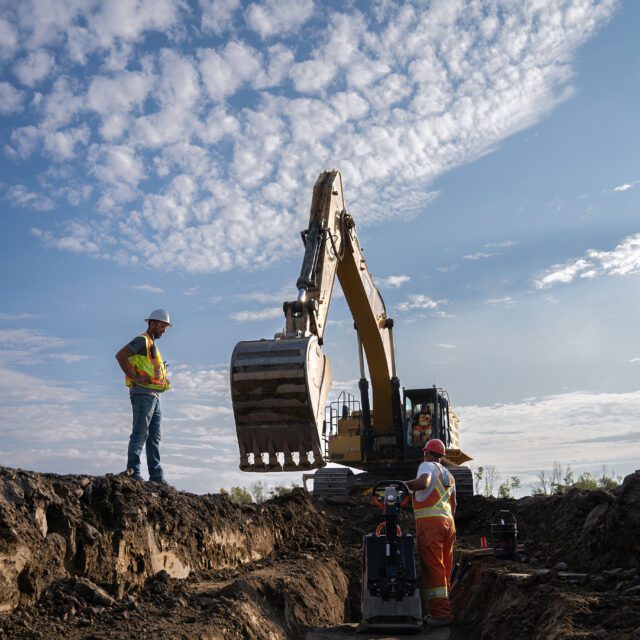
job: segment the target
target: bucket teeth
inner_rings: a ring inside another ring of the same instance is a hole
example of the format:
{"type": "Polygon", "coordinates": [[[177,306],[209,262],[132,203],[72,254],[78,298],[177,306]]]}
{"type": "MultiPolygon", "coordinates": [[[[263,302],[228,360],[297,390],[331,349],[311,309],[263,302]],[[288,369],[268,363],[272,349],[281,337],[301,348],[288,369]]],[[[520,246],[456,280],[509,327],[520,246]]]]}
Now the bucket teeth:
{"type": "Polygon", "coordinates": [[[324,465],[319,427],[330,383],[330,369],[328,359],[322,354],[315,336],[304,338],[292,338],[241,342],[236,345],[231,362],[231,393],[240,453],[240,469],[250,471],[296,471],[324,465]],[[291,454],[299,451],[300,458],[298,465],[291,454]],[[253,453],[253,465],[249,460],[253,453]]]}
{"type": "Polygon", "coordinates": [[[293,458],[290,450],[287,444],[284,442],[283,448],[284,458],[283,471],[296,471],[298,468],[293,458]]]}

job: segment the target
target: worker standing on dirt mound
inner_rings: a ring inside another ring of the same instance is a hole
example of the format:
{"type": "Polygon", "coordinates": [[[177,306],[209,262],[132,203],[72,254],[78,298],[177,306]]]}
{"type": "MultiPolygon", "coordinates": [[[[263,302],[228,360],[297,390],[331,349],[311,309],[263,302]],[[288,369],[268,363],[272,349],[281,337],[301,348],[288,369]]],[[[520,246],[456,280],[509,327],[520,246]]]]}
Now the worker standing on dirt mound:
{"type": "Polygon", "coordinates": [[[146,446],[147,463],[150,481],[166,485],[160,460],[161,422],[160,394],[168,389],[170,384],[167,378],[165,364],[155,343],[171,325],[169,313],[163,309],[156,309],[145,319],[148,325],[147,330],[123,347],[115,356],[125,376],[125,385],[130,388],[130,397],[133,415],[132,430],[129,442],[126,474],[138,481],[144,480],[140,475],[141,455],[142,449],[146,446]]]}
{"type": "Polygon", "coordinates": [[[413,492],[413,506],[416,524],[416,539],[422,574],[422,583],[428,614],[425,618],[425,624],[435,627],[448,625],[452,620],[452,612],[449,598],[450,578],[453,560],[453,549],[456,533],[454,519],[456,504],[455,482],[451,473],[439,462],[445,452],[445,445],[440,439],[430,439],[423,449],[424,461],[419,466],[416,479],[406,483],[413,492]]]}

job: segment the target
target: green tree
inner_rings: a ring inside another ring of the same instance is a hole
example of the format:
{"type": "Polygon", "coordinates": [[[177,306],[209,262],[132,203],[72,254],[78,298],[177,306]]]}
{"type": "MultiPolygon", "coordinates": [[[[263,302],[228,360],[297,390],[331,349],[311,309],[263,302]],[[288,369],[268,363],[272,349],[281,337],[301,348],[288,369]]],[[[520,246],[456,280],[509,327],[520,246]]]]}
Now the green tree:
{"type": "Polygon", "coordinates": [[[271,488],[269,492],[269,497],[273,498],[291,493],[295,488],[299,488],[299,485],[292,481],[291,486],[277,485],[271,488]]]}
{"type": "Polygon", "coordinates": [[[506,481],[500,484],[498,491],[498,498],[513,498],[515,490],[517,490],[521,485],[520,477],[513,476],[506,481]]]}
{"type": "Polygon", "coordinates": [[[227,496],[231,501],[237,504],[250,504],[253,502],[251,494],[244,487],[234,486],[228,491],[224,489],[225,488],[220,489],[220,493],[227,496]]]}
{"type": "Polygon", "coordinates": [[[580,474],[576,481],[573,470],[567,465],[563,474],[561,463],[555,461],[548,477],[544,470],[537,475],[538,481],[532,488],[532,495],[541,495],[562,494],[572,488],[587,490],[605,489],[609,490],[619,486],[622,481],[622,476],[616,476],[614,472],[609,473],[604,464],[600,476],[595,476],[590,472],[586,471],[580,474]]]}

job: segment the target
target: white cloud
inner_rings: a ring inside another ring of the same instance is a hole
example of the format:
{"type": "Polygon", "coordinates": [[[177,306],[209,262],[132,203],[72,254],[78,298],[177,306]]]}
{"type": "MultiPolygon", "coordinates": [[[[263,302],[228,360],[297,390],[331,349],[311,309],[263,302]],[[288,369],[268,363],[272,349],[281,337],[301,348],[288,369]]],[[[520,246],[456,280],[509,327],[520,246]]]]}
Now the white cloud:
{"type": "MultiPolygon", "coordinates": [[[[16,421],[15,408],[8,403],[53,403],[58,404],[72,402],[79,399],[80,395],[77,391],[49,381],[45,381],[37,377],[8,369],[0,365],[0,385],[2,386],[4,403],[0,408],[0,414],[5,413],[5,419],[1,421],[0,433],[6,433],[11,424],[16,421]]],[[[33,423],[28,431],[31,437],[37,429],[33,423]]]]}
{"type": "Polygon", "coordinates": [[[421,294],[413,294],[408,297],[407,300],[396,305],[398,310],[402,311],[421,310],[426,310],[435,311],[448,304],[448,300],[435,300],[428,296],[421,294]]]}
{"type": "Polygon", "coordinates": [[[475,261],[495,256],[496,254],[492,253],[482,252],[475,252],[477,253],[466,255],[462,257],[467,260],[475,261]]]}
{"type": "Polygon", "coordinates": [[[26,319],[34,319],[40,317],[36,315],[29,313],[12,313],[0,312],[0,321],[10,321],[26,319]]]}
{"type": "Polygon", "coordinates": [[[579,258],[560,265],[555,265],[533,281],[538,289],[548,288],[557,284],[567,284],[573,282],[575,278],[591,279],[608,275],[616,275],[625,276],[640,272],[640,234],[634,234],[626,238],[611,251],[587,250],[584,258],[579,258]]]}
{"type": "Polygon", "coordinates": [[[489,298],[486,302],[491,305],[498,306],[498,305],[507,307],[511,307],[515,305],[515,301],[511,296],[506,296],[501,298],[489,298]]]}
{"type": "Polygon", "coordinates": [[[233,0],[200,0],[201,13],[180,0],[92,3],[71,0],[56,4],[31,0],[20,3],[15,28],[34,62],[41,51],[56,58],[48,72],[53,88],[35,96],[21,129],[12,131],[7,154],[17,160],[45,156],[73,166],[79,181],[90,182],[98,199],[95,220],[66,220],[59,231],[37,232],[48,245],[87,253],[131,265],[133,254],[148,265],[163,254],[162,268],[195,272],[264,267],[287,254],[304,224],[313,183],[321,167],[336,166],[343,172],[347,199],[359,225],[418,214],[435,196],[428,188],[442,173],[491,151],[509,135],[539,120],[570,95],[574,52],[612,15],[616,1],[567,0],[559,6],[527,0],[515,7],[498,10],[489,2],[415,3],[396,2],[358,10],[348,3],[328,13],[310,0],[253,2],[243,12],[248,26],[267,42],[260,47],[239,23],[241,4],[233,0]],[[199,27],[220,37],[215,46],[194,51],[187,34],[199,27]],[[148,242],[129,252],[130,217],[148,242]],[[74,65],[85,65],[90,54],[98,73],[75,73],[74,65]],[[178,174],[192,181],[192,188],[176,193],[178,174]],[[163,50],[153,49],[152,32],[163,32],[163,50]],[[291,88],[306,94],[291,100],[291,88]],[[202,25],[192,22],[202,14],[202,25]]]}
{"type": "Polygon", "coordinates": [[[0,18],[0,59],[10,59],[17,49],[18,39],[16,30],[12,24],[4,18],[0,18]]]}
{"type": "Polygon", "coordinates": [[[640,435],[637,429],[637,416],[640,409],[640,392],[599,394],[576,391],[517,403],[492,406],[465,406],[456,408],[461,418],[461,449],[471,455],[479,465],[495,465],[504,478],[514,475],[518,476],[525,482],[533,482],[540,471],[551,468],[556,461],[580,471],[586,468],[601,468],[603,463],[621,473],[625,469],[633,470],[637,464],[637,453],[640,435]],[[585,425],[601,424],[604,420],[607,425],[606,432],[585,430],[585,425]]]}
{"type": "Polygon", "coordinates": [[[199,0],[199,4],[202,11],[202,26],[204,30],[220,35],[231,27],[234,15],[237,10],[240,6],[240,0],[199,0]]]}
{"type": "Polygon", "coordinates": [[[631,189],[635,187],[638,183],[637,180],[636,182],[630,183],[625,183],[614,188],[613,191],[616,192],[623,192],[631,189]]]}
{"type": "Polygon", "coordinates": [[[394,275],[383,278],[377,280],[379,286],[383,288],[399,288],[404,284],[410,281],[410,276],[404,275],[394,275]]]}
{"type": "Polygon", "coordinates": [[[23,93],[7,82],[0,82],[0,115],[9,115],[22,109],[23,97],[23,93]]]}
{"type": "Polygon", "coordinates": [[[220,52],[213,49],[202,49],[198,52],[199,62],[199,69],[210,98],[215,102],[220,102],[232,95],[244,84],[259,80],[263,77],[263,63],[260,53],[248,45],[236,42],[231,42],[220,52]]]}
{"type": "Polygon", "coordinates": [[[245,19],[249,27],[264,39],[295,30],[307,21],[312,15],[314,8],[314,0],[267,0],[261,3],[255,2],[250,4],[245,13],[245,19]]]}
{"type": "Polygon", "coordinates": [[[164,290],[162,288],[148,284],[144,284],[142,285],[131,285],[132,289],[149,293],[160,294],[164,293],[164,290]]]}
{"type": "MultiPolygon", "coordinates": [[[[171,394],[176,394],[178,400],[190,399],[196,397],[201,399],[206,398],[212,401],[228,400],[230,392],[228,368],[216,369],[182,370],[170,375],[172,388],[171,394]]],[[[219,409],[213,409],[215,412],[219,409]]]]}
{"type": "Polygon", "coordinates": [[[23,185],[18,184],[10,187],[5,198],[14,206],[31,209],[38,211],[51,211],[55,206],[53,201],[43,194],[31,191],[23,185]]]}
{"type": "Polygon", "coordinates": [[[276,318],[283,318],[283,313],[282,308],[269,308],[255,311],[241,311],[231,314],[230,318],[238,322],[248,322],[261,321],[276,318]]]}
{"type": "Polygon", "coordinates": [[[27,57],[16,64],[14,68],[14,73],[21,83],[32,88],[38,84],[48,76],[54,65],[54,58],[49,52],[42,50],[37,50],[29,53],[27,57]]]}

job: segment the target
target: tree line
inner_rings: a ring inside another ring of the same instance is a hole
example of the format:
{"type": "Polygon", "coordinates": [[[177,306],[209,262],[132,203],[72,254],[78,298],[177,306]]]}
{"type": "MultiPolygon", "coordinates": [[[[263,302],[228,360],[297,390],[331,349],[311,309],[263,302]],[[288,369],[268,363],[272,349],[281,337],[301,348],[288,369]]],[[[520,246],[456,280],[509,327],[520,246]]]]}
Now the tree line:
{"type": "MultiPolygon", "coordinates": [[[[596,490],[600,489],[611,490],[620,485],[623,479],[613,471],[609,472],[604,464],[599,474],[593,474],[587,471],[582,473],[576,478],[574,472],[569,465],[564,466],[557,460],[550,471],[543,470],[537,476],[537,480],[531,486],[531,495],[552,495],[565,493],[571,489],[596,490]]],[[[474,494],[488,497],[513,498],[516,491],[522,486],[519,476],[512,476],[498,484],[499,475],[494,465],[486,466],[480,466],[473,470],[474,484],[474,494]]]]}
{"type": "MultiPolygon", "coordinates": [[[[587,471],[576,477],[569,464],[565,466],[556,461],[550,471],[543,470],[537,476],[537,480],[531,485],[531,495],[549,495],[562,494],[573,488],[587,490],[611,490],[620,485],[623,479],[613,471],[609,472],[604,464],[599,474],[593,474],[587,471]]],[[[499,483],[499,474],[494,464],[473,468],[474,494],[487,497],[510,498],[515,497],[515,492],[523,486],[519,476],[512,476],[499,483]]],[[[262,481],[255,481],[247,487],[234,486],[229,489],[221,488],[220,493],[227,496],[230,500],[238,504],[260,504],[270,499],[289,493],[300,486],[294,482],[287,486],[283,485],[270,486],[262,481]]]]}

